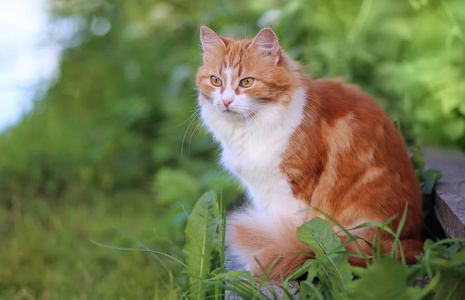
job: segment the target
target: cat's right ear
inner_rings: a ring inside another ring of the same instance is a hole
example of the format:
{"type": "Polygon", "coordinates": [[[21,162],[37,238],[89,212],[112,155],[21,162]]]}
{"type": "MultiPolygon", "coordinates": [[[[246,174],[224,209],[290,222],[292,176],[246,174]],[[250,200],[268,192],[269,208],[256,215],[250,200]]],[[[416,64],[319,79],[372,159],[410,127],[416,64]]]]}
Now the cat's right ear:
{"type": "Polygon", "coordinates": [[[226,46],[224,42],[213,30],[208,27],[204,25],[202,25],[200,29],[200,39],[202,44],[203,52],[204,50],[203,58],[205,62],[205,59],[206,55],[211,54],[218,50],[223,48],[226,46]]]}

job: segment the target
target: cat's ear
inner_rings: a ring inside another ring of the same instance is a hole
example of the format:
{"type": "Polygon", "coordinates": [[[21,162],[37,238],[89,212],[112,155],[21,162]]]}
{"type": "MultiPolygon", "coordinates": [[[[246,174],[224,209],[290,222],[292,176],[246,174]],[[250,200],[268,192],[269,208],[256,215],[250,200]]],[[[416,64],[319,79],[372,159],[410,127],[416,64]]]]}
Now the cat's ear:
{"type": "Polygon", "coordinates": [[[200,37],[204,53],[203,56],[205,62],[205,56],[225,47],[225,43],[224,42],[213,30],[208,27],[204,25],[202,25],[200,29],[200,37]]]}
{"type": "Polygon", "coordinates": [[[280,48],[277,36],[271,28],[266,27],[261,30],[253,40],[249,47],[254,47],[261,52],[263,56],[270,57],[275,65],[279,62],[280,56],[280,48]]]}

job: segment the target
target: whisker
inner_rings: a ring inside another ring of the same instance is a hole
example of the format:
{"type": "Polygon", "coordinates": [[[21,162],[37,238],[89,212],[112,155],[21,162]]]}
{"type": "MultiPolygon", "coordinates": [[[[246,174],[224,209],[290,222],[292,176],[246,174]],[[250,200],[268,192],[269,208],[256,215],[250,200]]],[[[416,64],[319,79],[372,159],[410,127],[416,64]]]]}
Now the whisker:
{"type": "Polygon", "coordinates": [[[190,156],[190,147],[192,139],[198,129],[199,128],[201,127],[201,123],[200,122],[198,123],[197,124],[194,129],[189,140],[188,147],[188,153],[190,156]]]}
{"type": "Polygon", "coordinates": [[[183,125],[188,121],[193,118],[199,113],[200,109],[198,107],[192,111],[188,112],[190,113],[190,116],[185,120],[179,124],[175,125],[175,127],[179,127],[183,125]]]}
{"type": "Polygon", "coordinates": [[[258,105],[254,106],[249,106],[245,108],[244,109],[244,117],[246,121],[248,129],[249,135],[252,137],[256,136],[259,140],[261,142],[263,142],[264,136],[263,138],[263,133],[261,128],[258,124],[256,120],[253,116],[253,115],[256,111],[260,109],[261,108],[258,105]]]}
{"type": "MultiPolygon", "coordinates": [[[[200,113],[200,108],[197,108],[191,115],[184,123],[188,120],[191,119],[184,133],[181,145],[181,162],[183,162],[183,161],[184,155],[183,157],[184,149],[184,144],[187,134],[187,133],[191,127],[194,121],[198,121],[198,117],[200,113]]],[[[188,153],[190,153],[189,150],[189,146],[188,149],[188,153]]],[[[195,129],[198,125],[198,122],[197,125],[196,124],[195,129]]],[[[189,144],[190,146],[190,142],[189,140],[189,144]]]]}
{"type": "Polygon", "coordinates": [[[245,120],[247,124],[246,128],[247,126],[248,135],[251,136],[252,136],[252,127],[253,125],[251,119],[247,116],[246,115],[245,120]]]}
{"type": "Polygon", "coordinates": [[[255,119],[256,118],[250,117],[250,119],[252,123],[256,129],[258,135],[258,139],[261,143],[262,141],[263,143],[264,139],[263,133],[261,128],[255,119]]]}

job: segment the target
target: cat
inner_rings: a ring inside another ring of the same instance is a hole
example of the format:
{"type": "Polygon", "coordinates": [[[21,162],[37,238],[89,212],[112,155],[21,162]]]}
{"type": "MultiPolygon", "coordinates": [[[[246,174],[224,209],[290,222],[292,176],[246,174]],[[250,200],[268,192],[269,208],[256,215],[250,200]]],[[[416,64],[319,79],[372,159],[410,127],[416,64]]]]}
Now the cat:
{"type": "MultiPolygon", "coordinates": [[[[400,238],[406,261],[411,264],[422,251],[421,237],[422,217],[421,192],[404,141],[381,107],[368,95],[355,86],[333,79],[312,80],[306,77],[300,64],[290,58],[280,47],[277,36],[270,27],[263,28],[253,39],[235,40],[219,36],[210,28],[201,26],[200,35],[203,52],[203,65],[199,68],[196,79],[201,118],[222,148],[221,163],[230,172],[239,178],[247,192],[251,204],[229,216],[226,231],[228,248],[252,274],[259,277],[275,262],[267,278],[274,280],[285,278],[306,261],[313,251],[297,240],[296,229],[310,219],[318,217],[328,220],[343,241],[348,238],[322,211],[336,220],[347,229],[369,221],[384,223],[393,216],[398,215],[389,225],[395,232],[408,202],[407,216],[400,238]]],[[[367,227],[350,232],[371,242],[379,235],[381,249],[385,252],[392,250],[392,236],[386,232],[378,233],[374,227],[367,227]]],[[[355,241],[345,246],[348,251],[374,254],[368,243],[355,241]]],[[[350,256],[349,261],[352,265],[365,266],[368,262],[361,257],[350,256]]]]}

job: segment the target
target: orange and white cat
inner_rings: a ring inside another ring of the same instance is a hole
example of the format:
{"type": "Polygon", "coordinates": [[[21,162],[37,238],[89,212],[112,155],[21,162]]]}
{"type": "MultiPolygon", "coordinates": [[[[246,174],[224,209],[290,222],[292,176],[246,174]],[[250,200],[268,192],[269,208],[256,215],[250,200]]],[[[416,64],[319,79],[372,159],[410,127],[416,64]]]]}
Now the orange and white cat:
{"type": "MultiPolygon", "coordinates": [[[[347,85],[338,80],[328,79],[311,80],[306,77],[300,65],[291,59],[281,50],[275,33],[269,28],[263,28],[254,39],[235,40],[222,37],[206,26],[202,26],[200,32],[203,51],[203,64],[196,75],[202,119],[222,147],[221,161],[224,167],[239,178],[248,192],[251,205],[230,215],[227,228],[227,241],[229,249],[253,274],[260,276],[273,262],[277,261],[269,276],[274,279],[284,278],[309,258],[302,251],[312,253],[310,249],[296,239],[296,228],[316,216],[326,219],[316,208],[331,216],[347,229],[369,221],[384,222],[395,215],[399,215],[389,226],[396,230],[405,207],[408,202],[407,218],[400,237],[407,263],[414,263],[422,250],[420,238],[422,214],[420,189],[408,156],[407,150],[402,138],[381,107],[369,96],[353,85],[347,85]]],[[[369,255],[373,254],[367,243],[353,242],[346,246],[347,250],[356,252],[360,249],[369,255]]],[[[371,226],[352,233],[372,242],[375,230],[371,226]]],[[[392,248],[392,237],[384,231],[380,236],[383,252],[392,248]]],[[[365,259],[352,257],[348,260],[353,265],[366,265],[365,259]]],[[[343,241],[347,238],[341,230],[334,226],[343,241]]]]}

